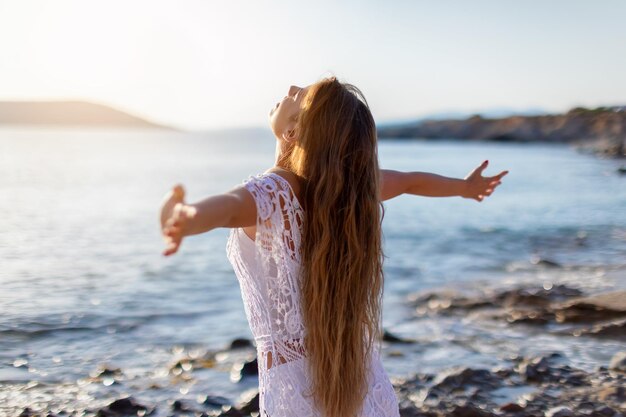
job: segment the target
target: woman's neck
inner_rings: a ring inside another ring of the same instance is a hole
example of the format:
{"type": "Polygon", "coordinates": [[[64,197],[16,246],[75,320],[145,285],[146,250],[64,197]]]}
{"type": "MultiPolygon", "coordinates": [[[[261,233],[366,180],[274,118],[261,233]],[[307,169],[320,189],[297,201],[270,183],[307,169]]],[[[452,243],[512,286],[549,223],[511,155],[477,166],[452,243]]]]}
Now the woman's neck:
{"type": "Polygon", "coordinates": [[[287,162],[286,157],[288,153],[289,145],[283,141],[277,140],[276,143],[275,159],[274,166],[287,170],[289,170],[287,162]]]}

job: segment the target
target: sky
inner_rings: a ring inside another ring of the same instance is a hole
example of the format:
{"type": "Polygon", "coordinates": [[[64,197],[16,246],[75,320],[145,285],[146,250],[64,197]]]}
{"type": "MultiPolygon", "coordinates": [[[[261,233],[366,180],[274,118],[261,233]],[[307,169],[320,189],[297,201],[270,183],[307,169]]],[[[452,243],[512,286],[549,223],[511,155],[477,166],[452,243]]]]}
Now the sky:
{"type": "Polygon", "coordinates": [[[286,94],[290,85],[306,86],[330,74],[361,88],[378,123],[416,118],[433,113],[452,111],[475,112],[502,107],[520,110],[539,108],[551,112],[562,112],[576,106],[625,105],[626,97],[626,0],[425,1],[415,0],[306,1],[176,0],[0,0],[0,100],[84,100],[112,106],[159,123],[192,130],[267,126],[269,110],[286,94]]]}

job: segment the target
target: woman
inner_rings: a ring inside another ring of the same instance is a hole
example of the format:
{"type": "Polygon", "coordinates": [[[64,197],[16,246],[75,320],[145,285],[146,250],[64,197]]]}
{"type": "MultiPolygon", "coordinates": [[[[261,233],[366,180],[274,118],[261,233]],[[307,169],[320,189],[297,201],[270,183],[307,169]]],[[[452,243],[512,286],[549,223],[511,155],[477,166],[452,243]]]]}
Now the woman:
{"type": "Polygon", "coordinates": [[[184,237],[223,227],[232,227],[226,250],[240,283],[246,314],[256,343],[259,367],[260,412],[262,416],[277,417],[289,416],[362,417],[399,416],[397,398],[379,356],[381,333],[381,305],[383,286],[383,256],[381,240],[382,201],[405,193],[433,196],[461,196],[479,201],[491,194],[507,171],[492,177],[481,177],[486,161],[463,180],[424,173],[379,170],[375,123],[364,97],[357,88],[330,77],[304,88],[290,87],[288,95],[270,111],[270,125],[277,139],[275,166],[264,173],[250,177],[239,186],[226,193],[209,197],[195,204],[185,204],[183,187],[177,184],[165,198],[161,212],[161,228],[168,246],[162,254],[169,256],[178,250],[184,237]]]}

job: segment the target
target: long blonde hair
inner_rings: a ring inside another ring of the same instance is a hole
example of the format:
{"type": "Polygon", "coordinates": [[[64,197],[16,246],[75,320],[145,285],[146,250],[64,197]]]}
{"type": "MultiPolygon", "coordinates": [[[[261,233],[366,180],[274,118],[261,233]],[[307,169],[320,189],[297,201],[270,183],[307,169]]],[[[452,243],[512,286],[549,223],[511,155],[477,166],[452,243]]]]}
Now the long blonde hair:
{"type": "Polygon", "coordinates": [[[360,90],[350,84],[340,82],[334,77],[328,77],[312,85],[303,101],[303,106],[297,122],[298,141],[289,154],[287,164],[290,169],[303,179],[302,202],[305,214],[301,244],[302,276],[301,300],[303,319],[306,331],[305,344],[312,383],[312,394],[317,407],[328,417],[354,417],[360,412],[368,389],[369,360],[375,343],[380,343],[383,287],[383,259],[381,225],[383,209],[380,199],[376,126],[367,103],[360,90]]]}

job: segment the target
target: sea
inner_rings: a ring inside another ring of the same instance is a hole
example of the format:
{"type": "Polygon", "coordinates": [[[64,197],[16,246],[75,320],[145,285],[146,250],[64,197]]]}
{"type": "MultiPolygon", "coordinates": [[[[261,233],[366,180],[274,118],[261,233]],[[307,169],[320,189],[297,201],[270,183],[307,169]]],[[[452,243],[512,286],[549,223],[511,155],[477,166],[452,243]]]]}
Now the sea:
{"type": "MultiPolygon", "coordinates": [[[[171,369],[178,359],[225,349],[235,338],[252,338],[245,316],[239,285],[225,252],[229,229],[223,228],[185,238],[179,252],[169,258],[161,255],[165,246],[159,227],[159,206],[172,185],[182,183],[189,203],[233,188],[249,176],[269,169],[274,163],[275,141],[269,129],[245,129],[204,132],[138,131],[119,129],[41,129],[17,127],[0,129],[0,411],[43,409],[57,403],[93,407],[128,394],[145,403],[168,404],[177,399],[193,399],[210,394],[235,400],[258,383],[253,377],[234,382],[231,372],[239,357],[226,351],[215,366],[208,366],[185,378],[173,378],[171,369]],[[120,370],[121,378],[93,378],[104,368],[120,370]]],[[[380,166],[387,169],[426,172],[462,179],[485,160],[489,161],[484,177],[508,171],[492,195],[479,202],[470,198],[404,195],[386,202],[383,225],[385,260],[383,327],[397,337],[414,339],[418,343],[383,346],[383,364],[391,378],[402,378],[417,372],[436,372],[458,366],[495,368],[516,355],[536,355],[558,351],[575,366],[590,370],[605,365],[624,345],[616,340],[558,335],[537,326],[512,326],[497,321],[441,316],[418,316],[409,300],[416,293],[446,289],[475,289],[566,285],[590,294],[626,288],[626,177],[617,172],[623,161],[602,158],[563,144],[466,141],[452,138],[439,140],[384,139],[379,142],[380,166]]]]}

